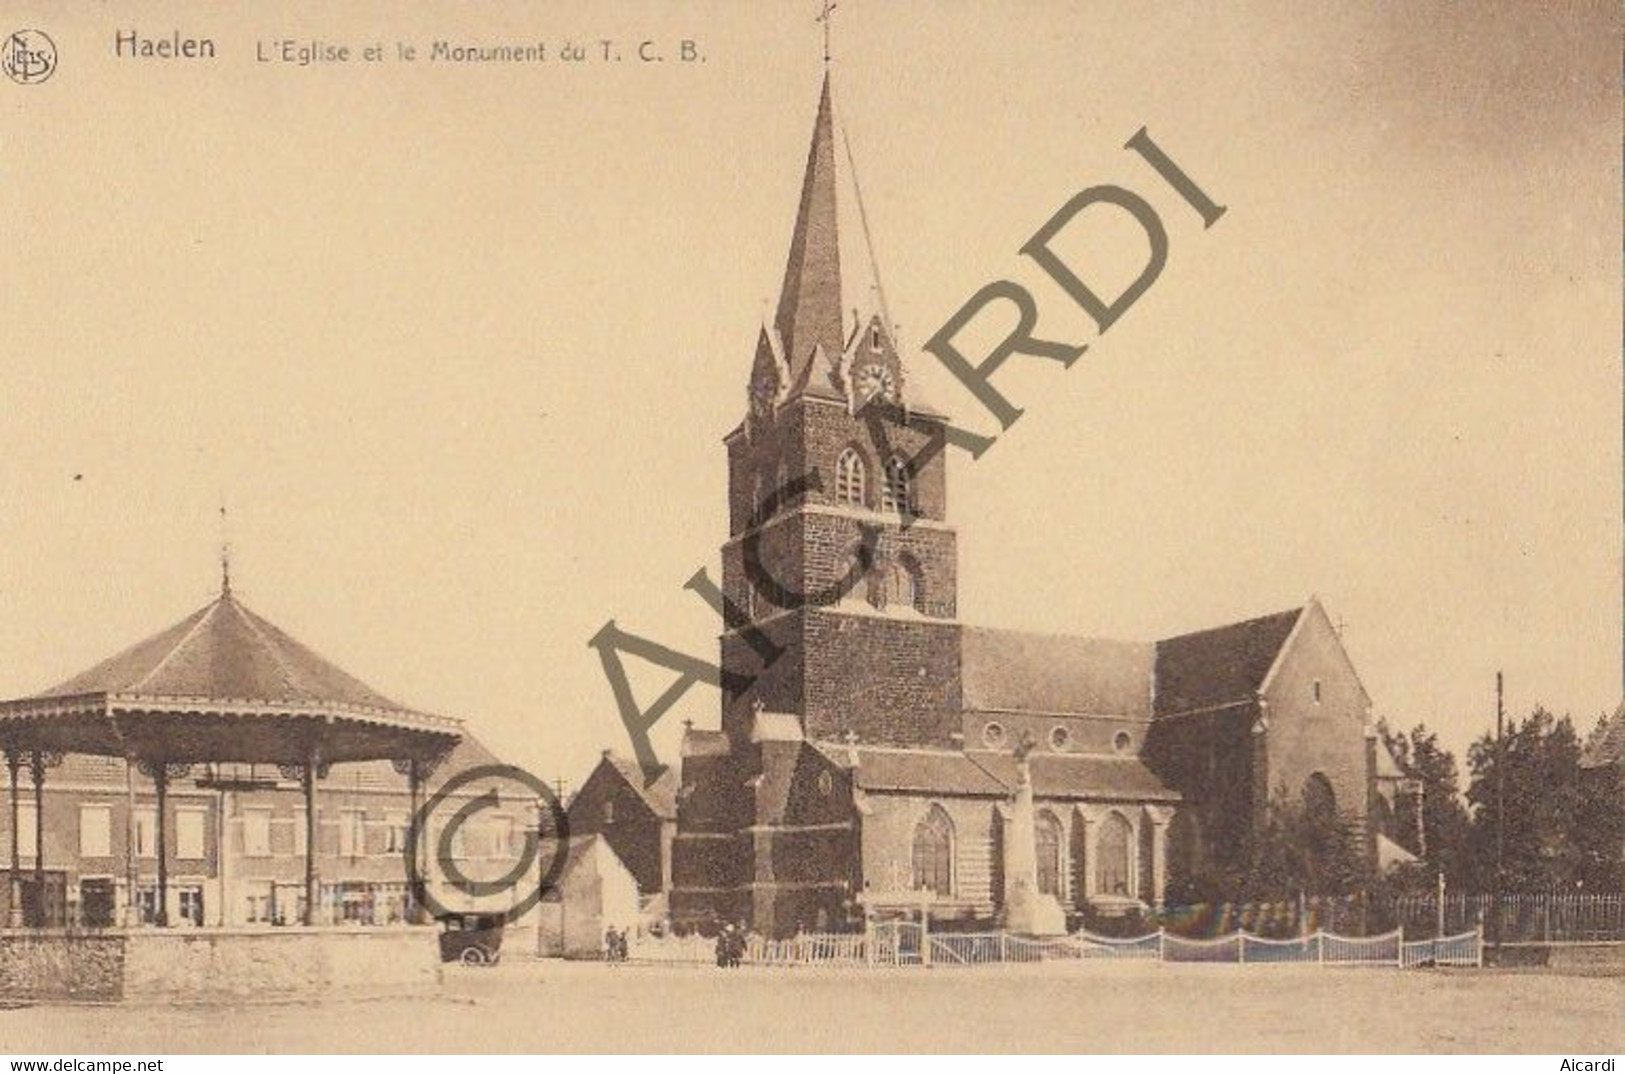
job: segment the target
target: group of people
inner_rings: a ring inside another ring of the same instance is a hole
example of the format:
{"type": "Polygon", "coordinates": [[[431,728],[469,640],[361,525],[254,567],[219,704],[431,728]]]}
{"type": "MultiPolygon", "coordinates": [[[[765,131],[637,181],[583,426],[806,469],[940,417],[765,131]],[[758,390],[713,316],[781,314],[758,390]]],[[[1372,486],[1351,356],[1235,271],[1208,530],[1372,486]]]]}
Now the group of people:
{"type": "Polygon", "coordinates": [[[628,933],[624,928],[619,930],[612,926],[606,928],[604,940],[604,957],[607,962],[626,962],[629,954],[628,933]]]}
{"type": "Polygon", "coordinates": [[[747,938],[743,929],[732,923],[725,923],[718,932],[716,940],[716,963],[719,967],[732,968],[741,965],[747,946],[747,938]]]}

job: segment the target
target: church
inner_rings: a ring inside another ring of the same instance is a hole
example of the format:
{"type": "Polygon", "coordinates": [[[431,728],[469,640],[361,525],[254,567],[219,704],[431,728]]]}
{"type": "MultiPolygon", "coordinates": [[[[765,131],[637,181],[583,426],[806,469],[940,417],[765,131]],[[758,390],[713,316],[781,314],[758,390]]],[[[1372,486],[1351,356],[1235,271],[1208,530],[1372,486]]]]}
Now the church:
{"type": "Polygon", "coordinates": [[[1079,912],[1115,913],[1161,906],[1175,883],[1238,855],[1275,794],[1334,810],[1373,847],[1395,775],[1379,767],[1369,698],[1323,607],[1313,598],[1301,606],[1156,642],[1056,636],[975,627],[958,618],[956,532],[949,518],[945,453],[925,450],[948,420],[914,396],[885,306],[858,315],[843,287],[837,140],[830,81],[825,74],[776,313],[758,336],[742,422],[726,436],[729,533],[722,547],[722,589],[730,612],[720,642],[722,671],[749,687],[724,693],[719,730],[688,728],[682,746],[668,906],[679,930],[736,921],[767,936],[852,927],[865,913],[915,905],[941,923],[998,923],[1017,932],[1058,932],[1079,912]],[[860,411],[877,398],[908,414],[880,435],[860,411]]]}

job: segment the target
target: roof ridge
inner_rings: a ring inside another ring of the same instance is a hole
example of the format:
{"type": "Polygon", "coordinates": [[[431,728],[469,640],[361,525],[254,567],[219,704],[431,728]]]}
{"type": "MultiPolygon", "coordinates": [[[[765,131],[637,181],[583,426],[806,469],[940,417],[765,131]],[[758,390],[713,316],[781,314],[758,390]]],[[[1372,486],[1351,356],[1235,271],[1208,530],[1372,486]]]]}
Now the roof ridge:
{"type": "MultiPolygon", "coordinates": [[[[290,664],[276,640],[260,627],[257,616],[245,607],[232,600],[230,600],[246,625],[267,649],[284,681],[290,689],[303,692],[311,697],[320,697],[320,691],[310,687],[290,664]]],[[[223,597],[222,601],[232,598],[223,597]]]]}
{"type": "Polygon", "coordinates": [[[1261,623],[1288,615],[1299,616],[1309,608],[1309,602],[1273,612],[1224,623],[1157,639],[1152,644],[1159,645],[1227,630],[1261,623]]]}
{"type": "Polygon", "coordinates": [[[190,629],[176,642],[164,656],[151,667],[145,675],[129,685],[128,690],[133,693],[139,693],[141,687],[159,673],[202,629],[213,616],[221,603],[228,598],[221,596],[195,614],[197,618],[190,629]]]}

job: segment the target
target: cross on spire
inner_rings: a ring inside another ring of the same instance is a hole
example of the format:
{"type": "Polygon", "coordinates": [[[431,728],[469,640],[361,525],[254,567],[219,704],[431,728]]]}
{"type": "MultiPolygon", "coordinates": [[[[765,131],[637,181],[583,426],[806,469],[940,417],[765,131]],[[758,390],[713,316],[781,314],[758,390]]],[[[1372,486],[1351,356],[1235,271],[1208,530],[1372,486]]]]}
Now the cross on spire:
{"type": "Polygon", "coordinates": [[[815,21],[823,24],[823,60],[826,67],[831,63],[831,42],[832,14],[838,5],[832,0],[824,0],[820,14],[816,17],[815,21]]]}

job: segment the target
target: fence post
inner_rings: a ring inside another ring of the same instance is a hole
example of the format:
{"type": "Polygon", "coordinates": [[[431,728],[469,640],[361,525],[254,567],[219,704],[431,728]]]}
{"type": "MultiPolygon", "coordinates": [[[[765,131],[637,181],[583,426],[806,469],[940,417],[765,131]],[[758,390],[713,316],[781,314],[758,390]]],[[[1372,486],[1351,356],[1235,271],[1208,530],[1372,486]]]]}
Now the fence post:
{"type": "Polygon", "coordinates": [[[1396,965],[1400,968],[1404,968],[1405,936],[1403,923],[1401,923],[1398,930],[1398,943],[1396,957],[1396,965]]]}
{"type": "Polygon", "coordinates": [[[920,937],[921,951],[921,964],[926,967],[932,966],[931,939],[929,925],[929,911],[922,908],[921,913],[921,933],[920,937]]]}
{"type": "Polygon", "coordinates": [[[1157,935],[1157,953],[1158,961],[1162,962],[1166,961],[1165,954],[1165,945],[1166,931],[1165,927],[1159,927],[1157,935]]]}
{"type": "Polygon", "coordinates": [[[1484,933],[1482,921],[1481,919],[1475,927],[1475,932],[1477,941],[1476,946],[1476,968],[1483,968],[1484,948],[1484,933]]]}
{"type": "Polygon", "coordinates": [[[1319,927],[1314,935],[1316,941],[1317,963],[1323,965],[1325,961],[1325,930],[1319,927]]]}
{"type": "Polygon", "coordinates": [[[1008,959],[1007,933],[1002,930],[998,933],[999,939],[999,963],[1006,963],[1008,959]]]}

